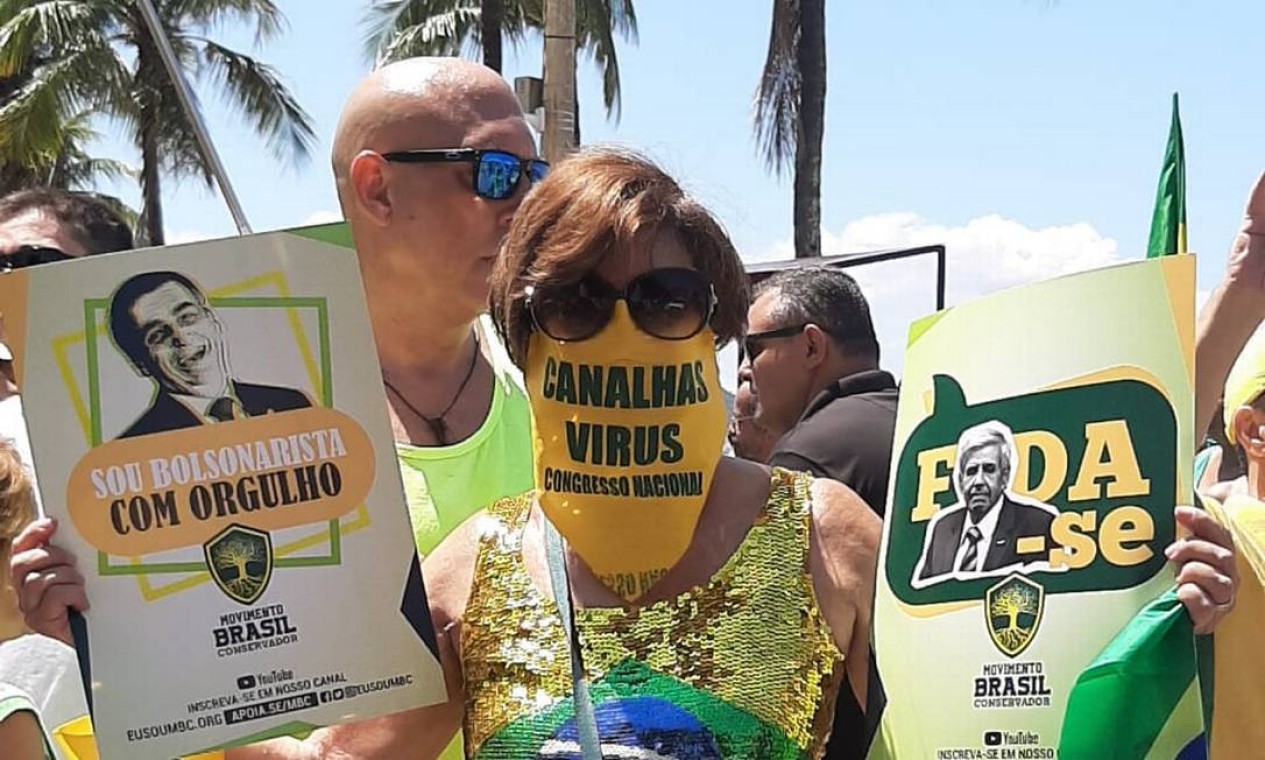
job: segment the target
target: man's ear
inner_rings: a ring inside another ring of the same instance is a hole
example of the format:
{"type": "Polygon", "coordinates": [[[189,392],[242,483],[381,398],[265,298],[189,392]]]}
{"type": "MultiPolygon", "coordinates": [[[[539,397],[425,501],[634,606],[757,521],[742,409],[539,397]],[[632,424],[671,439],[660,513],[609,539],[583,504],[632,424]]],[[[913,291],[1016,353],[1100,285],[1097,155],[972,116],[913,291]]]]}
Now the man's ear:
{"type": "Polygon", "coordinates": [[[388,182],[386,161],[378,153],[364,149],[351,162],[349,173],[350,182],[355,200],[365,217],[380,225],[384,226],[390,221],[392,206],[388,191],[388,182]]]}
{"type": "Polygon", "coordinates": [[[829,335],[816,325],[810,324],[804,328],[808,348],[807,361],[809,369],[814,369],[825,362],[829,353],[831,339],[829,335]]]}

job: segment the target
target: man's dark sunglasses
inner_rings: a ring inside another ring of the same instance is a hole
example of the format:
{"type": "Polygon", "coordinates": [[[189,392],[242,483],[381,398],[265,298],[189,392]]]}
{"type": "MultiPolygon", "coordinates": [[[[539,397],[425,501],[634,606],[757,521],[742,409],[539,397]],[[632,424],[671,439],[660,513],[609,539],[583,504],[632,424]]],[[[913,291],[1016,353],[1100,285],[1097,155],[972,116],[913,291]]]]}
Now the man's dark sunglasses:
{"type": "Polygon", "coordinates": [[[592,274],[577,283],[564,286],[528,286],[527,306],[536,328],[551,338],[561,341],[581,341],[597,335],[610,322],[617,300],[624,300],[634,322],[645,333],[665,340],[684,340],[695,336],[709,324],[717,302],[713,287],[703,275],[695,270],[683,268],[664,268],[650,271],[635,277],[622,292],[592,274]]]}
{"type": "Polygon", "coordinates": [[[533,184],[544,179],[549,169],[549,163],[538,159],[524,159],[512,153],[498,150],[456,149],[431,149],[398,151],[381,154],[386,161],[400,163],[436,163],[469,162],[474,164],[473,183],[477,195],[492,200],[505,200],[514,195],[524,177],[533,184]]]}
{"type": "Polygon", "coordinates": [[[788,326],[762,332],[749,334],[744,338],[743,345],[744,356],[752,362],[763,350],[762,342],[769,340],[794,336],[803,331],[810,323],[802,323],[797,325],[788,326]]]}
{"type": "Polygon", "coordinates": [[[33,266],[62,261],[75,258],[59,249],[50,246],[26,245],[18,248],[10,254],[0,256],[0,272],[6,272],[33,266]]]}

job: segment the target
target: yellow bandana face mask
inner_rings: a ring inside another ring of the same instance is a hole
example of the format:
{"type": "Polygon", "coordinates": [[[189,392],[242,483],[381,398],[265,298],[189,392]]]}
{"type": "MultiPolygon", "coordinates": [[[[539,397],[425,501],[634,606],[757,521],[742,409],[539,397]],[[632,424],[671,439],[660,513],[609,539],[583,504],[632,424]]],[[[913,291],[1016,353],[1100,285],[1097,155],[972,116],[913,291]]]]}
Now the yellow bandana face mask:
{"type": "Polygon", "coordinates": [[[713,332],[709,328],[686,340],[663,340],[644,333],[634,323],[623,300],[619,300],[609,324],[596,336],[582,341],[559,342],[537,332],[531,336],[524,374],[533,415],[535,482],[540,506],[561,534],[607,586],[626,600],[635,600],[680,560],[690,543],[721,456],[727,418],[719,383],[713,332]]]}

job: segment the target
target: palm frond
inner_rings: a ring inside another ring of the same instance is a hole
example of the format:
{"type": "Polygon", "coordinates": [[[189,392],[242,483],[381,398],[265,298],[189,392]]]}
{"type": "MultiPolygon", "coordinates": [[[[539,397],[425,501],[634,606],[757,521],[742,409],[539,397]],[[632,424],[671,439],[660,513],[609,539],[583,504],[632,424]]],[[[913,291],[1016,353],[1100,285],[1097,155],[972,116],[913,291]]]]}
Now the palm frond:
{"type": "MultiPolygon", "coordinates": [[[[156,158],[161,171],[173,179],[195,177],[207,188],[213,187],[214,176],[201,151],[193,125],[173,89],[168,88],[159,92],[157,98],[146,110],[142,109],[139,119],[142,124],[149,122],[158,125],[156,144],[156,158]]],[[[144,162],[143,130],[138,130],[135,136],[144,162]]],[[[193,107],[201,114],[202,108],[195,94],[193,107]]],[[[141,177],[142,192],[144,192],[145,177],[143,171],[141,177]]]]}
{"type": "Polygon", "coordinates": [[[799,26],[799,0],[775,0],[768,53],[755,99],[754,122],[757,143],[768,167],[779,175],[790,169],[794,161],[797,137],[797,124],[801,87],[801,81],[797,58],[799,26]]]}
{"type": "Polygon", "coordinates": [[[59,154],[68,123],[76,112],[100,107],[101,101],[126,102],[126,89],[112,89],[110,62],[114,60],[113,51],[107,46],[82,49],[62,59],[40,66],[29,72],[25,82],[0,103],[0,157],[7,161],[38,161],[39,157],[59,154]]]}
{"type": "Polygon", "coordinates": [[[13,75],[24,67],[29,57],[39,50],[53,51],[56,55],[72,50],[81,43],[83,36],[94,34],[109,18],[95,4],[74,0],[43,0],[35,3],[17,3],[18,10],[10,15],[0,28],[0,77],[13,75]]]}
{"type": "Polygon", "coordinates": [[[239,111],[265,140],[278,158],[298,163],[308,158],[315,138],[311,117],[298,103],[274,68],[248,56],[208,40],[203,42],[203,59],[211,72],[212,80],[223,93],[230,106],[239,111]]]}
{"type": "Polygon", "coordinates": [[[164,5],[162,15],[176,26],[193,27],[207,33],[228,24],[243,24],[249,27],[254,27],[256,32],[254,41],[257,45],[275,38],[285,30],[287,24],[284,14],[272,0],[170,0],[164,5]]]}
{"type": "Polygon", "coordinates": [[[605,0],[608,10],[609,25],[613,32],[623,37],[626,42],[635,45],[639,43],[639,34],[635,9],[632,0],[605,0]]]}
{"type": "Polygon", "coordinates": [[[382,54],[379,63],[383,63],[416,56],[462,56],[473,57],[481,48],[482,37],[481,28],[481,13],[480,9],[461,8],[428,17],[420,23],[410,27],[394,38],[382,54]]]}
{"type": "MultiPolygon", "coordinates": [[[[532,22],[531,10],[533,6],[542,7],[541,0],[506,0],[502,8],[502,37],[515,49],[519,49],[526,40],[529,33],[539,30],[543,33],[543,22],[537,25],[532,22]]],[[[542,9],[538,15],[543,14],[542,9]]]]}
{"type": "MultiPolygon", "coordinates": [[[[417,55],[466,56],[475,57],[481,46],[481,1],[477,0],[373,0],[363,23],[367,30],[364,42],[366,55],[377,64],[417,55]]],[[[582,49],[602,72],[604,104],[608,115],[618,119],[621,111],[620,72],[616,46],[616,36],[635,44],[638,39],[637,20],[633,0],[577,0],[577,47],[582,49]]],[[[544,30],[544,0],[505,0],[502,10],[502,36],[516,47],[523,43],[529,32],[544,30]]]]}
{"type": "Polygon", "coordinates": [[[364,41],[366,55],[376,66],[386,62],[416,55],[460,55],[463,49],[472,49],[482,43],[478,35],[481,7],[479,0],[374,0],[362,24],[366,29],[364,41]]]}
{"type": "Polygon", "coordinates": [[[619,34],[627,40],[635,40],[637,36],[636,19],[631,0],[581,0],[577,5],[577,46],[587,52],[590,58],[601,70],[603,77],[603,100],[608,115],[618,121],[622,108],[619,66],[614,35],[619,34]]]}
{"type": "Polygon", "coordinates": [[[63,157],[58,161],[50,182],[52,186],[70,189],[84,189],[91,186],[101,179],[116,181],[127,179],[135,179],[137,175],[135,168],[124,162],[115,159],[91,157],[81,149],[77,149],[71,154],[63,157]]]}

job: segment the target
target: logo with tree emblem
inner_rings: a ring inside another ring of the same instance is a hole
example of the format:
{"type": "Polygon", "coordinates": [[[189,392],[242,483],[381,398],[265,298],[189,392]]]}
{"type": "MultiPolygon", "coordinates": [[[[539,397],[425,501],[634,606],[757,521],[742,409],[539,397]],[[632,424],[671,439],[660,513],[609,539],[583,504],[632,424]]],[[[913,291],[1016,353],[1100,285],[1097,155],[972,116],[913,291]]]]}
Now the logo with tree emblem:
{"type": "Polygon", "coordinates": [[[268,586],[273,568],[273,550],[270,535],[266,532],[240,525],[232,525],[204,544],[204,551],[209,571],[217,586],[230,598],[245,605],[251,605],[260,598],[268,586]]]}
{"type": "Polygon", "coordinates": [[[1018,574],[1014,574],[987,590],[984,607],[988,631],[995,646],[1005,655],[1014,658],[1024,651],[1035,637],[1043,613],[1044,587],[1018,574]]]}

